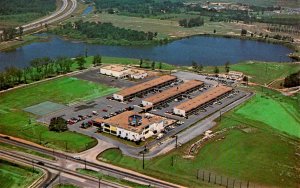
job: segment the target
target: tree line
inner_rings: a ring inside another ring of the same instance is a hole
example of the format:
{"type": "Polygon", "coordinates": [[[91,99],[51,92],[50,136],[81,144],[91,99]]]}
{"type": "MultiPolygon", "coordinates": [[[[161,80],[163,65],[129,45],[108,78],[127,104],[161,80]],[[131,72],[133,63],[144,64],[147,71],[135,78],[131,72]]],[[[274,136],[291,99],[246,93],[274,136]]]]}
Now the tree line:
{"type": "Polygon", "coordinates": [[[183,4],[182,2],[166,0],[167,1],[146,0],[113,0],[115,1],[107,0],[95,0],[95,5],[98,12],[106,11],[109,13],[121,12],[122,13],[129,13],[137,16],[158,15],[168,13],[179,13],[181,12],[181,8],[185,6],[183,4]]]}
{"type": "Polygon", "coordinates": [[[157,35],[157,33],[151,32],[136,31],[136,30],[121,28],[115,26],[111,23],[91,22],[84,22],[81,20],[73,23],[69,22],[67,24],[63,25],[58,29],[56,29],[52,32],[56,33],[54,34],[65,35],[69,36],[73,38],[83,39],[81,38],[98,39],[112,41],[126,40],[127,41],[152,41],[157,35]]]}
{"type": "MultiPolygon", "coordinates": [[[[65,57],[60,57],[51,59],[50,57],[37,58],[30,61],[30,66],[23,68],[18,68],[14,66],[6,67],[4,71],[0,72],[0,90],[3,90],[14,87],[20,84],[26,84],[30,83],[44,79],[54,77],[61,74],[65,74],[70,72],[76,69],[81,69],[79,70],[85,69],[86,60],[84,56],[77,56],[76,58],[72,59],[65,57]]],[[[96,66],[101,65],[102,61],[100,55],[95,55],[92,63],[96,66]]]]}
{"type": "Polygon", "coordinates": [[[47,13],[55,10],[56,8],[56,0],[1,0],[0,3],[0,15],[14,15],[19,14],[32,13],[47,14],[47,13]]]}
{"type": "Polygon", "coordinates": [[[203,18],[199,16],[199,17],[187,19],[183,19],[179,20],[179,24],[180,26],[188,28],[200,26],[204,25],[204,20],[203,18]]]}

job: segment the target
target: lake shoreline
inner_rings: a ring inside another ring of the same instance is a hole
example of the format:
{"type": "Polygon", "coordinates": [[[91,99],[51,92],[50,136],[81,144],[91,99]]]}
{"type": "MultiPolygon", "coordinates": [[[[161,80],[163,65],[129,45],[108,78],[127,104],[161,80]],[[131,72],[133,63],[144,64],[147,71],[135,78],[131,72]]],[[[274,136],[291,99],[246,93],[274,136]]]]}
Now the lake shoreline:
{"type": "MultiPolygon", "coordinates": [[[[104,45],[111,46],[122,46],[135,47],[139,46],[144,47],[159,46],[167,44],[184,39],[188,39],[193,37],[202,36],[218,38],[224,38],[244,40],[255,41],[271,44],[282,45],[294,51],[290,54],[286,54],[286,56],[290,57],[292,59],[291,55],[296,53],[299,52],[300,47],[295,43],[290,42],[286,41],[282,41],[274,39],[269,38],[267,39],[260,37],[241,36],[239,35],[218,34],[214,34],[204,33],[180,37],[166,39],[163,43],[159,43],[161,42],[157,40],[150,41],[150,42],[145,44],[144,41],[138,42],[142,44],[138,44],[130,43],[132,44],[119,43],[117,42],[113,44],[109,44],[108,42],[100,42],[99,40],[95,39],[78,39],[63,35],[54,34],[50,32],[51,33],[45,33],[47,34],[57,36],[65,40],[73,42],[80,42],[90,44],[104,45]]],[[[42,37],[36,37],[38,38],[23,41],[19,41],[22,43],[12,44],[14,45],[9,45],[6,47],[1,47],[1,44],[0,47],[0,52],[5,52],[14,50],[17,48],[36,42],[46,42],[45,37],[41,38],[42,37]]],[[[27,36],[35,36],[31,34],[27,36]]],[[[8,43],[12,42],[16,42],[14,41],[9,41],[8,43]]],[[[46,37],[49,38],[49,36],[46,37]]]]}
{"type": "Polygon", "coordinates": [[[32,36],[36,39],[35,42],[24,46],[13,51],[11,47],[9,52],[0,53],[2,68],[12,65],[23,67],[34,58],[43,57],[47,57],[54,58],[62,56],[70,57],[74,57],[85,54],[94,55],[100,54],[104,56],[144,59],[148,59],[154,61],[160,61],[175,65],[190,65],[193,60],[200,64],[207,65],[221,65],[228,61],[235,64],[241,61],[250,60],[273,62],[291,62],[294,60],[288,56],[293,50],[285,45],[281,45],[263,41],[255,42],[250,42],[258,40],[246,40],[250,38],[234,36],[226,36],[206,34],[201,34],[173,39],[162,45],[133,45],[129,46],[111,45],[100,45],[82,40],[74,40],[64,36],[48,34],[49,33],[42,33],[32,36]],[[218,55],[216,57],[216,51],[218,55]]]}

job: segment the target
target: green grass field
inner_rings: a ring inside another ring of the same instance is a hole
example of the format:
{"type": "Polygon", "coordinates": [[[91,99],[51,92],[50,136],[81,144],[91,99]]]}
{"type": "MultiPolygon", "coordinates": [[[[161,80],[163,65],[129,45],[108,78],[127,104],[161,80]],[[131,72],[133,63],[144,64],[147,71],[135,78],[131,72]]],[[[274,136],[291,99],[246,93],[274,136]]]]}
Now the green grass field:
{"type": "Polygon", "coordinates": [[[248,62],[244,62],[237,64],[231,65],[232,70],[239,71],[244,73],[247,75],[251,76],[250,81],[262,84],[266,83],[266,84],[278,78],[283,78],[290,74],[294,73],[300,70],[300,66],[299,64],[291,63],[278,63],[274,62],[270,63],[254,61],[246,61],[248,62]]]}
{"type": "Polygon", "coordinates": [[[281,101],[268,96],[266,97],[258,93],[248,104],[236,111],[236,114],[245,118],[250,118],[250,119],[262,122],[278,130],[294,136],[300,138],[300,111],[296,109],[292,106],[285,103],[285,97],[282,97],[281,101]]]}
{"type": "Polygon", "coordinates": [[[69,77],[64,77],[17,89],[4,93],[0,94],[0,133],[18,137],[38,143],[40,142],[39,138],[41,137],[41,141],[43,145],[56,149],[64,150],[66,149],[71,152],[76,152],[84,150],[88,147],[94,146],[97,142],[93,139],[76,133],[70,132],[57,133],[48,131],[48,128],[33,121],[30,125],[29,122],[29,118],[35,118],[34,115],[22,111],[23,108],[37,104],[46,101],[50,101],[63,104],[67,104],[85,100],[89,100],[116,92],[118,89],[99,84],[94,83],[69,77]]]}
{"type": "MultiPolygon", "coordinates": [[[[248,75],[251,82],[254,82],[260,84],[267,84],[271,82],[276,79],[283,78],[291,74],[299,71],[300,69],[300,65],[296,63],[283,63],[271,62],[251,61],[247,61],[239,63],[230,65],[230,70],[235,71],[243,72],[244,74],[248,75]]],[[[214,73],[214,67],[210,66],[205,66],[203,70],[203,72],[210,73],[214,73]]],[[[218,66],[221,73],[225,73],[225,67],[223,66],[218,66]]]]}
{"type": "Polygon", "coordinates": [[[164,15],[166,16],[175,17],[171,19],[167,19],[163,20],[155,18],[146,18],[126,16],[114,14],[101,13],[103,14],[91,14],[83,18],[73,18],[72,20],[82,19],[85,21],[93,21],[110,22],[114,25],[118,27],[130,29],[147,32],[150,31],[154,32],[158,32],[158,38],[167,38],[165,37],[171,38],[184,37],[199,34],[208,33],[212,34],[214,29],[216,29],[218,34],[240,34],[240,27],[238,27],[233,23],[215,22],[211,22],[206,18],[204,26],[198,27],[188,28],[184,28],[178,25],[178,18],[191,17],[195,17],[192,15],[180,15],[182,14],[174,15],[175,14],[169,15],[164,15]]]}
{"type": "Polygon", "coordinates": [[[0,160],[0,187],[3,188],[26,188],[38,178],[42,175],[42,171],[36,170],[32,171],[32,168],[23,166],[1,159],[0,160]]]}
{"type": "MultiPolygon", "coordinates": [[[[272,91],[266,91],[265,93],[256,95],[251,101],[222,116],[222,120],[214,130],[219,130],[230,127],[236,127],[217,138],[226,137],[220,140],[217,139],[209,141],[199,152],[194,159],[187,159],[183,158],[188,148],[195,140],[183,146],[176,151],[172,151],[166,155],[155,158],[146,162],[146,169],[142,170],[142,161],[125,156],[123,156],[119,150],[108,150],[101,154],[98,159],[111,163],[135,170],[150,175],[191,187],[201,187],[196,179],[196,171],[199,169],[206,170],[224,176],[244,181],[248,181],[261,185],[284,187],[297,187],[300,180],[299,171],[295,168],[300,165],[300,158],[295,155],[300,149],[296,147],[300,144],[298,139],[294,136],[283,136],[278,130],[276,119],[281,122],[281,118],[286,119],[286,122],[292,123],[293,128],[285,126],[283,131],[287,132],[291,130],[296,131],[299,126],[296,122],[299,122],[299,109],[296,108],[297,103],[296,99],[290,98],[280,97],[281,95],[272,91]],[[261,108],[261,103],[256,103],[257,99],[266,105],[260,112],[272,111],[276,114],[270,116],[271,112],[264,115],[258,114],[256,108],[261,108]],[[240,125],[251,128],[255,131],[250,132],[246,132],[239,128],[240,125]],[[171,166],[172,157],[175,157],[175,166],[171,166]],[[279,109],[274,112],[274,106],[279,109]],[[261,98],[261,94],[268,98],[261,98]],[[243,114],[247,111],[248,115],[243,114]]],[[[291,132],[288,133],[295,135],[291,132]]]]}
{"type": "Polygon", "coordinates": [[[110,182],[114,182],[123,185],[128,186],[134,188],[146,188],[149,186],[145,186],[137,183],[132,182],[122,179],[117,178],[112,176],[106,175],[96,171],[88,169],[82,169],[78,168],[80,169],[76,169],[76,171],[82,174],[87,175],[92,177],[101,178],[103,180],[109,181],[110,182]]]}
{"type": "Polygon", "coordinates": [[[16,146],[15,146],[8,144],[0,142],[0,150],[4,150],[15,151],[26,153],[47,159],[51,160],[55,160],[55,157],[50,156],[42,153],[38,152],[28,149],[16,146]]]}

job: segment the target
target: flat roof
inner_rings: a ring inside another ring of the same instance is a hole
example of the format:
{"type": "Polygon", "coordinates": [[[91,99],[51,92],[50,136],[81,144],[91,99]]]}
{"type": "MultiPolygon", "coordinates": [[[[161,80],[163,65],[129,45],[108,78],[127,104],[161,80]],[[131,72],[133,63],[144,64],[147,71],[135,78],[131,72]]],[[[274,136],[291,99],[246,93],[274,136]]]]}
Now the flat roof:
{"type": "Polygon", "coordinates": [[[128,70],[128,68],[120,65],[109,65],[102,67],[99,69],[111,70],[112,71],[121,72],[127,70],[128,70]]]}
{"type": "Polygon", "coordinates": [[[200,86],[204,84],[202,81],[195,80],[191,80],[184,83],[179,85],[180,86],[175,86],[154,95],[143,100],[144,101],[150,102],[154,104],[155,104],[168,99],[172,97],[185,92],[196,87],[200,86]]]}
{"type": "Polygon", "coordinates": [[[117,93],[118,95],[122,95],[124,97],[137,93],[142,91],[156,86],[160,84],[162,84],[166,82],[171,81],[177,78],[174,76],[169,75],[165,75],[158,78],[142,83],[128,88],[124,89],[117,93]]]}
{"type": "Polygon", "coordinates": [[[183,103],[182,103],[175,107],[177,109],[183,110],[186,112],[187,112],[204,104],[226,93],[233,90],[231,87],[222,86],[218,86],[202,94],[201,94],[194,98],[183,103]]]}
{"type": "Polygon", "coordinates": [[[151,114],[151,116],[147,116],[148,118],[145,117],[145,114],[138,114],[137,112],[131,111],[126,111],[122,113],[107,119],[99,118],[95,118],[94,121],[100,123],[105,123],[110,125],[113,126],[131,131],[133,132],[140,133],[145,127],[154,123],[157,123],[165,119],[163,117],[151,114]],[[137,115],[142,116],[142,123],[138,126],[134,127],[136,126],[129,125],[128,118],[133,115],[137,115]]]}

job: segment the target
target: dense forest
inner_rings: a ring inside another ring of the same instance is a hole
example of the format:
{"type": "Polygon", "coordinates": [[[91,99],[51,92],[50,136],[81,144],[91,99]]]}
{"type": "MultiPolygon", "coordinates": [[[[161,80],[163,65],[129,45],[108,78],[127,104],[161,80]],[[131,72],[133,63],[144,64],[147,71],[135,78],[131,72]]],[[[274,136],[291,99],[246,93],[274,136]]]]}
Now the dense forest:
{"type": "Polygon", "coordinates": [[[141,16],[152,15],[156,15],[164,13],[179,13],[180,11],[184,6],[182,2],[171,1],[167,0],[167,1],[145,0],[95,0],[95,4],[98,11],[102,11],[105,10],[109,12],[109,13],[113,13],[116,11],[123,13],[128,13],[135,14],[141,16]]]}
{"type": "Polygon", "coordinates": [[[51,11],[54,11],[56,7],[56,3],[55,5],[56,0],[1,0],[0,3],[0,15],[11,15],[29,13],[34,13],[45,14],[51,11]]]}
{"type": "Polygon", "coordinates": [[[156,37],[157,33],[151,32],[145,32],[128,29],[116,27],[110,23],[104,23],[88,22],[78,21],[73,23],[70,22],[53,31],[55,34],[64,35],[76,39],[94,39],[93,42],[105,44],[137,44],[143,42],[150,42],[156,37]]]}
{"type": "Polygon", "coordinates": [[[0,29],[2,28],[15,27],[20,25],[21,24],[27,23],[38,18],[43,16],[51,12],[55,11],[56,7],[56,0],[0,0],[0,29]]]}

